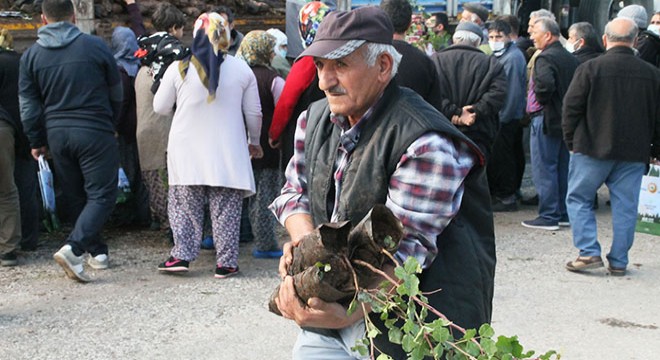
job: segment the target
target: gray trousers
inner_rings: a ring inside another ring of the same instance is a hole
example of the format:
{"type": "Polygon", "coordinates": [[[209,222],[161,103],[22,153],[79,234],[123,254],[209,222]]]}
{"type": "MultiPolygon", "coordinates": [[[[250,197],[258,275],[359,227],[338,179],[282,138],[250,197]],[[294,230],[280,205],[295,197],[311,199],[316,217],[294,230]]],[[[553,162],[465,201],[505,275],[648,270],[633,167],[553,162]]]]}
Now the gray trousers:
{"type": "Polygon", "coordinates": [[[21,238],[21,226],[19,198],[18,191],[14,179],[15,149],[15,130],[10,124],[4,121],[0,120],[0,254],[6,254],[18,249],[21,238]]]}

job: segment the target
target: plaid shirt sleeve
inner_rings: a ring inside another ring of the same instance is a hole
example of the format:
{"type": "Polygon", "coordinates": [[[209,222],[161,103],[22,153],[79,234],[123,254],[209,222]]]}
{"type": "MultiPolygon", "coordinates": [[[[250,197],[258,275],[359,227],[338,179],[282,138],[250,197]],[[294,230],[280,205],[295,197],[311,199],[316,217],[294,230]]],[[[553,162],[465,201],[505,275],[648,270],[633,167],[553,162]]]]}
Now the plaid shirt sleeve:
{"type": "Polygon", "coordinates": [[[307,194],[307,181],[305,173],[305,163],[304,146],[305,132],[307,124],[306,110],[298,117],[296,129],[294,136],[294,154],[287,167],[285,173],[286,181],[279,196],[272,203],[269,208],[277,218],[279,222],[283,225],[289,216],[299,213],[310,214],[309,200],[307,194]]]}
{"type": "Polygon", "coordinates": [[[425,269],[430,265],[438,254],[436,238],[450,222],[459,210],[464,190],[463,181],[475,163],[467,144],[460,142],[454,142],[436,133],[430,133],[424,135],[411,144],[399,162],[390,180],[386,205],[401,221],[404,227],[405,235],[395,256],[401,262],[413,255],[425,269]]]}

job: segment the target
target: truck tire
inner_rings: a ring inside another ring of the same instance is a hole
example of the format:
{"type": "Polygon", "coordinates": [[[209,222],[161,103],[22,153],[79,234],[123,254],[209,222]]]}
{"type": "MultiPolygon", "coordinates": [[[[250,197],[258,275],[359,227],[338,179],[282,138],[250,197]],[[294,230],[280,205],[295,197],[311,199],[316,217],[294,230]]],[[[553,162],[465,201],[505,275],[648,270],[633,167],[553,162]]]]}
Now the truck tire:
{"type": "Polygon", "coordinates": [[[615,17],[619,10],[628,5],[636,4],[644,6],[647,10],[650,19],[653,13],[653,0],[625,0],[621,1],[613,0],[581,0],[579,5],[578,14],[578,21],[585,21],[591,23],[599,34],[602,35],[607,22],[615,17]]]}

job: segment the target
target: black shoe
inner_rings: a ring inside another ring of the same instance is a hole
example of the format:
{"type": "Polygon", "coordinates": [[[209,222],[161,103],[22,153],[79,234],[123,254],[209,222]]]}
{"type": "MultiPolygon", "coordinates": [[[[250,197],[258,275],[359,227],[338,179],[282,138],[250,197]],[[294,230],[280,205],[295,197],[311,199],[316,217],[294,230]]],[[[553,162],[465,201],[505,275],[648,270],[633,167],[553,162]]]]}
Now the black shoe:
{"type": "Polygon", "coordinates": [[[11,252],[4,254],[0,256],[0,266],[6,267],[19,265],[18,264],[17,256],[15,251],[11,251],[11,252]]]}
{"type": "Polygon", "coordinates": [[[538,195],[536,195],[534,196],[526,199],[522,199],[521,202],[522,205],[531,206],[536,206],[539,204],[539,200],[538,195]]]}
{"type": "Polygon", "coordinates": [[[222,279],[238,274],[239,270],[238,266],[234,268],[232,267],[225,267],[217,266],[216,268],[214,277],[217,278],[222,279]]]}
{"type": "Polygon", "coordinates": [[[171,256],[164,262],[158,265],[158,271],[173,272],[187,272],[189,267],[189,262],[187,261],[178,259],[172,256],[171,256]]]}
{"type": "Polygon", "coordinates": [[[501,201],[497,201],[492,204],[492,211],[495,212],[513,212],[518,211],[518,206],[516,202],[511,202],[513,203],[506,204],[501,201]]]}

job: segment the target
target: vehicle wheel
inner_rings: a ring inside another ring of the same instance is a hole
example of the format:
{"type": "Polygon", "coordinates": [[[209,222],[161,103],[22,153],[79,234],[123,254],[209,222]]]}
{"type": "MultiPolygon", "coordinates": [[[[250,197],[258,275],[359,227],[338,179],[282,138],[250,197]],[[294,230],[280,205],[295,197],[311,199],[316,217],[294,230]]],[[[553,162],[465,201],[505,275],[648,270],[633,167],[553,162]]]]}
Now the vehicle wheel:
{"type": "Polygon", "coordinates": [[[623,0],[619,1],[615,0],[581,0],[580,3],[578,13],[578,21],[586,21],[592,24],[597,32],[602,35],[605,26],[609,20],[613,19],[622,8],[629,5],[636,4],[644,6],[647,10],[650,19],[653,12],[653,0],[623,0]]]}

